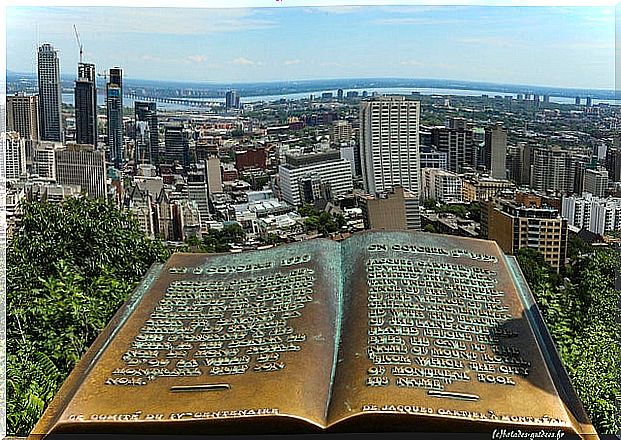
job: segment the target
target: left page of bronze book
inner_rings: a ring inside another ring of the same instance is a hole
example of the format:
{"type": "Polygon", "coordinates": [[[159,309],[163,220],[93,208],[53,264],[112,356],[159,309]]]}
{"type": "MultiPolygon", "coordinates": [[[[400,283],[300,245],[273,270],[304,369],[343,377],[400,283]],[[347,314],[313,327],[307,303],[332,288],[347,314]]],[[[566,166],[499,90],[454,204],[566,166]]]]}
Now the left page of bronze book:
{"type": "Polygon", "coordinates": [[[325,427],[335,354],[335,342],[341,285],[339,244],[326,240],[315,240],[256,252],[220,255],[194,254],[174,254],[160,271],[151,272],[95,342],[71,375],[31,434],[34,439],[50,433],[233,433],[313,431],[325,427]]]}

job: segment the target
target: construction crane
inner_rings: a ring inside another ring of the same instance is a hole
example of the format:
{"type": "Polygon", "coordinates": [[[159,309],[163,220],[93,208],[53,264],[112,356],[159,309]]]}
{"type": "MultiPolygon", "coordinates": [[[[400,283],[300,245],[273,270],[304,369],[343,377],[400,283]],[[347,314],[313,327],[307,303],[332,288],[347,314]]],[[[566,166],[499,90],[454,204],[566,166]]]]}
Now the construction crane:
{"type": "Polygon", "coordinates": [[[82,63],[83,61],[83,46],[80,41],[79,34],[76,26],[75,24],[73,25],[76,38],[79,49],[79,62],[82,63]]]}

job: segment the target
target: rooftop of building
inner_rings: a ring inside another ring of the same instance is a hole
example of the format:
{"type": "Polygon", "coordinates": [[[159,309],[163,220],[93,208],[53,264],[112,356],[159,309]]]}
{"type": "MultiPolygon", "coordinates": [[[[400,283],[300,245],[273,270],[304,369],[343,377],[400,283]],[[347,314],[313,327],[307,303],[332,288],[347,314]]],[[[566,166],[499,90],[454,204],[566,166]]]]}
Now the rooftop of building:
{"type": "Polygon", "coordinates": [[[414,95],[412,96],[401,95],[395,94],[396,95],[388,94],[382,94],[384,95],[372,96],[364,99],[363,101],[370,102],[382,101],[385,102],[400,101],[419,102],[420,98],[414,95]]]}
{"type": "Polygon", "coordinates": [[[499,198],[500,199],[496,199],[497,204],[496,206],[503,212],[516,217],[537,218],[554,219],[561,218],[559,210],[557,208],[544,204],[538,205],[530,205],[528,206],[515,200],[499,198]]]}
{"type": "Polygon", "coordinates": [[[340,149],[327,148],[305,153],[290,153],[285,155],[286,159],[286,163],[281,166],[292,169],[317,163],[341,160],[340,149]]]}
{"type": "Polygon", "coordinates": [[[248,212],[259,214],[264,213],[278,211],[282,210],[293,209],[290,205],[275,198],[269,198],[271,199],[262,200],[234,205],[235,211],[239,213],[248,212]]]}

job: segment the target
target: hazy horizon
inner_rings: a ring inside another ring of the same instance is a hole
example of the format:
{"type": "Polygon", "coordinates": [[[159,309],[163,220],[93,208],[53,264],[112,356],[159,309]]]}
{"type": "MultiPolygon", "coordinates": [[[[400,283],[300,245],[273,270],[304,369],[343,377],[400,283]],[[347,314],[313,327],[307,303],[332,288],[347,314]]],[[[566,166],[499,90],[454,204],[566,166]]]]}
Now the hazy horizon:
{"type": "Polygon", "coordinates": [[[18,72],[36,72],[36,50],[38,43],[49,42],[60,51],[61,73],[71,75],[76,71],[79,53],[72,24],[77,25],[84,51],[84,62],[94,62],[99,73],[113,66],[122,66],[127,79],[187,83],[259,83],[263,82],[385,78],[426,79],[551,87],[613,90],[614,84],[615,7],[348,6],[336,7],[236,8],[224,9],[85,7],[7,7],[7,70],[18,72]]]}

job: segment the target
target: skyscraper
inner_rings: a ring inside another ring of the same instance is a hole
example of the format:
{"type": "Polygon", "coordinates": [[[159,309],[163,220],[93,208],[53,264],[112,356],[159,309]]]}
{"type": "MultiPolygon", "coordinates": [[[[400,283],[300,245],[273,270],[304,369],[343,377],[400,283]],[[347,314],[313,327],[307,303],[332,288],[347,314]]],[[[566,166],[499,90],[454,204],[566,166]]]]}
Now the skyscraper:
{"type": "Polygon", "coordinates": [[[507,145],[507,134],[506,130],[499,126],[485,128],[485,146],[484,150],[485,160],[485,164],[492,178],[499,179],[507,179],[506,165],[507,145]]]}
{"type": "Polygon", "coordinates": [[[110,149],[112,162],[117,169],[121,168],[123,161],[123,100],[122,77],[122,68],[115,67],[109,70],[109,80],[106,87],[107,126],[107,144],[110,149]]]}
{"type": "Polygon", "coordinates": [[[605,166],[608,171],[610,179],[614,182],[618,182],[621,181],[621,148],[617,147],[608,148],[606,153],[605,166]]]}
{"type": "Polygon", "coordinates": [[[574,181],[576,170],[576,162],[569,152],[558,147],[546,148],[534,148],[532,163],[532,172],[531,187],[536,191],[543,192],[547,191],[551,192],[570,193],[574,193],[574,181]]]}
{"type": "Polygon", "coordinates": [[[184,130],[184,126],[181,124],[169,124],[165,126],[165,154],[166,162],[171,164],[176,161],[185,167],[189,167],[190,158],[188,133],[184,130]]]}
{"type": "Polygon", "coordinates": [[[39,98],[39,120],[40,136],[41,140],[62,141],[61,103],[62,104],[59,62],[57,52],[52,45],[46,43],[40,46],[38,50],[38,76],[39,98]]]}
{"type": "Polygon", "coordinates": [[[145,121],[138,121],[135,123],[134,144],[134,162],[136,166],[140,165],[149,164],[151,163],[150,138],[150,133],[149,124],[145,121]]]}
{"type": "Polygon", "coordinates": [[[605,195],[608,188],[608,171],[603,168],[598,169],[585,169],[583,180],[584,178],[583,191],[585,193],[589,193],[597,197],[602,197],[605,195]]]}
{"type": "Polygon", "coordinates": [[[361,102],[360,117],[361,158],[363,180],[367,191],[372,194],[387,192],[396,185],[400,185],[418,197],[419,193],[419,132],[420,102],[408,99],[403,96],[386,96],[365,100],[361,102]]]}
{"type": "Polygon", "coordinates": [[[462,172],[464,167],[471,167],[475,166],[476,160],[476,156],[474,142],[474,134],[472,130],[466,128],[465,120],[462,118],[452,118],[449,122],[448,127],[434,127],[431,131],[431,143],[439,151],[447,154],[447,160],[448,170],[455,173],[462,172]]]}
{"type": "Polygon", "coordinates": [[[221,164],[219,158],[216,156],[209,156],[205,161],[207,182],[208,186],[208,190],[210,194],[221,193],[223,190],[222,178],[221,173],[221,164]]]}
{"type": "MultiPolygon", "coordinates": [[[[159,164],[160,155],[159,150],[158,121],[156,102],[142,102],[136,101],[134,107],[136,125],[140,122],[145,122],[148,126],[149,136],[148,145],[145,141],[144,150],[144,154],[140,153],[138,163],[143,161],[155,165],[159,164]]],[[[138,130],[136,130],[136,136],[138,135],[138,130]]],[[[136,143],[139,139],[136,137],[136,143]]]]}
{"type": "Polygon", "coordinates": [[[30,96],[20,92],[12,96],[7,96],[7,131],[13,131],[18,132],[23,139],[28,139],[36,141],[39,140],[39,125],[38,121],[39,115],[39,109],[38,98],[36,95],[30,96]]]}
{"type": "Polygon", "coordinates": [[[206,170],[205,163],[193,165],[187,176],[188,201],[196,203],[199,211],[200,217],[201,232],[206,233],[208,232],[210,216],[209,192],[206,175],[206,170]]]}
{"type": "Polygon", "coordinates": [[[64,148],[62,144],[54,142],[42,142],[35,147],[33,155],[33,173],[44,179],[56,180],[56,150],[64,148]]]}
{"type": "Polygon", "coordinates": [[[95,65],[87,63],[78,63],[78,77],[75,83],[75,107],[76,129],[76,143],[80,144],[97,146],[97,97],[96,88],[95,65]]]}
{"type": "Polygon", "coordinates": [[[230,90],[226,92],[225,97],[225,105],[227,110],[232,108],[237,109],[241,108],[240,100],[240,96],[238,92],[233,90],[230,90]]]}
{"type": "Polygon", "coordinates": [[[110,69],[109,70],[109,83],[117,85],[122,88],[122,80],[123,72],[121,68],[119,67],[115,67],[110,69]]]}

